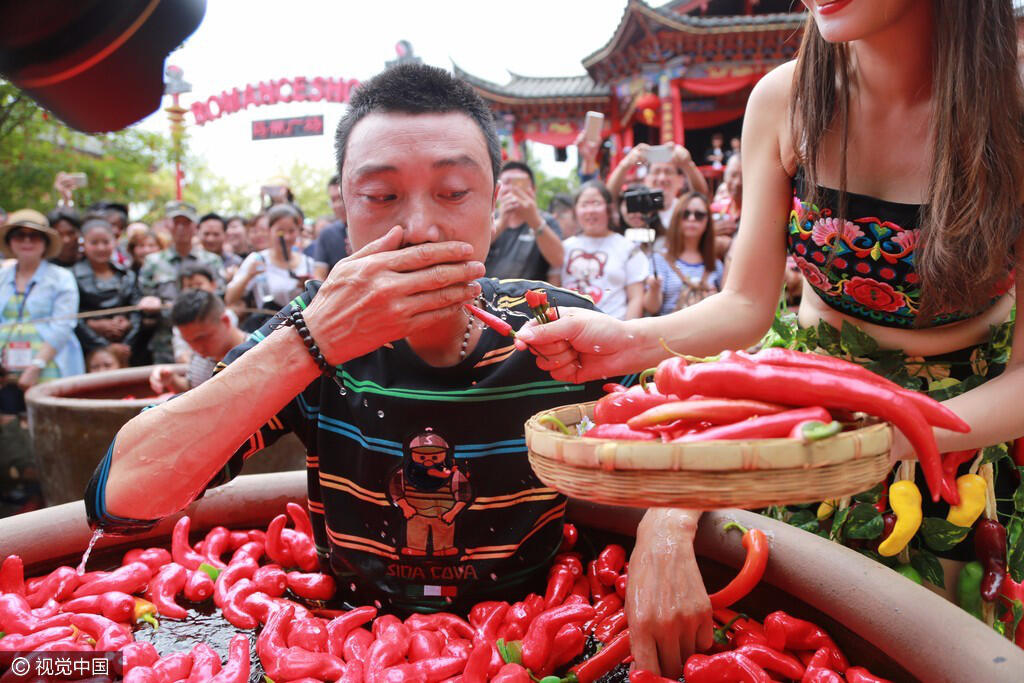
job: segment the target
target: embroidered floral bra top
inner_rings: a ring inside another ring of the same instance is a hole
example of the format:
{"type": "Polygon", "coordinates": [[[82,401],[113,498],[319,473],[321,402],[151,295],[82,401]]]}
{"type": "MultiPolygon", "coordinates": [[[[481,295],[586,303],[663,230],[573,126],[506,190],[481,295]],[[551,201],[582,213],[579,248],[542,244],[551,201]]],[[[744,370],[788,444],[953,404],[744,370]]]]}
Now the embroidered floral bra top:
{"type": "MultiPolygon", "coordinates": [[[[847,192],[847,220],[838,220],[839,191],[828,188],[818,188],[824,204],[819,207],[801,199],[809,195],[801,168],[794,179],[794,194],[787,235],[788,251],[813,289],[827,305],[845,314],[878,325],[908,329],[914,327],[919,310],[921,287],[914,265],[914,254],[919,235],[918,222],[919,205],[897,203],[854,193],[847,192]]],[[[952,311],[936,316],[929,326],[937,326],[973,317],[974,312],[952,311]]],[[[992,304],[1013,286],[1013,270],[994,292],[992,304]]]]}

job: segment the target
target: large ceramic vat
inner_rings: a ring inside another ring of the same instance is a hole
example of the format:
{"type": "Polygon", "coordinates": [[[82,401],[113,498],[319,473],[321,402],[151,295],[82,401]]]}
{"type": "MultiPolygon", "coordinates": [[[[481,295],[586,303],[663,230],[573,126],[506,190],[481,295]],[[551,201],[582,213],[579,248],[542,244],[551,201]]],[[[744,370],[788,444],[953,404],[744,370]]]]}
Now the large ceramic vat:
{"type": "MultiPolygon", "coordinates": [[[[763,584],[736,608],[759,618],[778,608],[812,620],[825,627],[853,660],[892,680],[1018,682],[1024,674],[1024,652],[972,617],[931,592],[852,551],[779,522],[737,509],[705,513],[695,545],[709,591],[724,585],[742,563],[744,554],[738,533],[721,530],[728,520],[765,529],[772,541],[771,557],[763,584]]],[[[25,560],[27,575],[36,575],[60,564],[76,565],[91,536],[81,500],[0,520],[0,557],[16,552],[25,560]]],[[[303,471],[241,476],[229,485],[211,490],[187,509],[196,536],[218,523],[235,528],[263,527],[288,501],[305,502],[306,476],[303,471]]],[[[572,506],[570,515],[578,524],[632,536],[640,513],[579,504],[572,506]]],[[[102,537],[96,551],[122,552],[132,546],[167,543],[177,515],[138,537],[102,537]]]]}
{"type": "MultiPolygon", "coordinates": [[[[149,398],[125,398],[153,396],[147,380],[153,367],[149,366],[75,376],[35,386],[26,393],[29,424],[34,453],[40,469],[40,478],[44,499],[49,506],[80,499],[96,465],[105,454],[113,438],[121,426],[153,401],[149,398]]],[[[260,473],[304,469],[305,450],[294,435],[289,434],[246,463],[246,473],[260,473]]]]}

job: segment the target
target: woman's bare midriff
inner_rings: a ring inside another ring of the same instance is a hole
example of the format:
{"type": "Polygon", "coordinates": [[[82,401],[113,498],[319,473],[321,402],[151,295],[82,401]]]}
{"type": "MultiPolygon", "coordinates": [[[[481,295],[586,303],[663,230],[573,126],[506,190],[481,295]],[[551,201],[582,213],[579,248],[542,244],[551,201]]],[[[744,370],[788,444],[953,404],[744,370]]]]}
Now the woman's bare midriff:
{"type": "Polygon", "coordinates": [[[803,286],[801,303],[798,312],[798,321],[801,327],[816,326],[820,319],[839,329],[845,320],[855,325],[876,340],[881,348],[902,350],[906,355],[916,357],[940,355],[986,342],[991,334],[991,327],[999,325],[1008,319],[1014,300],[1013,295],[1009,293],[979,315],[969,319],[932,328],[903,329],[877,325],[839,312],[825,304],[805,280],[803,286]]]}

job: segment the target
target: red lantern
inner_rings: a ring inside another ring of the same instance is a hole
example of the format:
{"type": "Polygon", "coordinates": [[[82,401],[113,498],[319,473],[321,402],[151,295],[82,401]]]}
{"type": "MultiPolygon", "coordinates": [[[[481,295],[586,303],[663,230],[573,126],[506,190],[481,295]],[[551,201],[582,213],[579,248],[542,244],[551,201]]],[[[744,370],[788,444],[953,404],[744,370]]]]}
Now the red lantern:
{"type": "Polygon", "coordinates": [[[637,121],[648,126],[656,127],[660,127],[660,99],[655,93],[645,93],[636,100],[635,116],[637,121]]]}

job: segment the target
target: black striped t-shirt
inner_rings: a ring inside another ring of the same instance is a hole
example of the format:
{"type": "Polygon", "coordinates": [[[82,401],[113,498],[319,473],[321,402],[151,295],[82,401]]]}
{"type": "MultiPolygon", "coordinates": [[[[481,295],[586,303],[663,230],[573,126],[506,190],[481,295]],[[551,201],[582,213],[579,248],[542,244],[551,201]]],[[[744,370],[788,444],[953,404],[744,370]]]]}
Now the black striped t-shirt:
{"type": "MultiPolygon", "coordinates": [[[[378,599],[409,608],[445,608],[452,600],[462,604],[504,594],[540,571],[559,545],[566,499],[537,480],[527,461],[523,422],[542,409],[599,398],[601,382],[577,385],[558,382],[537,368],[533,354],[516,351],[511,340],[485,328],[476,348],[457,366],[439,369],[425,364],[402,339],[335,368],[344,389],[328,378],[318,378],[241,447],[215,485],[239,473],[244,461],[288,431],[294,431],[307,447],[308,499],[318,547],[344,586],[357,585],[358,599],[378,599]]],[[[527,289],[544,287],[553,305],[594,308],[587,298],[535,281],[482,279],[483,295],[491,311],[504,316],[517,330],[531,315],[523,297],[527,289]]],[[[227,356],[228,364],[270,334],[275,324],[270,322],[227,356]]],[[[312,283],[285,311],[306,306],[320,287],[312,283]]]]}

